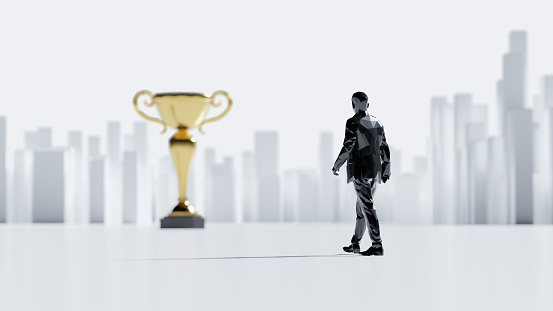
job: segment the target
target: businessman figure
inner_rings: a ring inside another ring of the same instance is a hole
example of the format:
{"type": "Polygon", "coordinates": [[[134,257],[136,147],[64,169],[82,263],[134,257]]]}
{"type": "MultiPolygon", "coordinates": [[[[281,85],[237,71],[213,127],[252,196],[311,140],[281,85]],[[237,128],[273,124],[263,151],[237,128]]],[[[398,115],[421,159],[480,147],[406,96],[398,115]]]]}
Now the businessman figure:
{"type": "Polygon", "coordinates": [[[339,168],[347,161],[347,183],[353,182],[357,194],[356,213],[357,213],[355,230],[349,246],[343,247],[344,252],[357,253],[367,256],[383,256],[383,249],[378,220],[374,207],[373,200],[377,184],[387,181],[390,177],[390,154],[389,147],[386,141],[383,125],[373,116],[365,113],[369,105],[367,95],[362,92],[355,92],[352,97],[352,105],[355,115],[346,121],[346,128],[343,146],[332,168],[334,175],[338,175],[339,168]],[[373,245],[365,251],[360,252],[360,243],[368,223],[369,233],[373,245]]]}

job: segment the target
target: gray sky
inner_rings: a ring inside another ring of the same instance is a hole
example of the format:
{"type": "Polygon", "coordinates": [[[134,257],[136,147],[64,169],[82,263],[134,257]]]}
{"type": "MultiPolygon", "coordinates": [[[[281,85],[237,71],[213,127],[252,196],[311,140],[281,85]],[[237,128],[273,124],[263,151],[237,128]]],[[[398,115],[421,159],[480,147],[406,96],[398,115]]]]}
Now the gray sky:
{"type": "MultiPolygon", "coordinates": [[[[0,115],[8,115],[9,145],[12,149],[23,147],[22,132],[41,126],[53,126],[56,145],[64,144],[67,129],[83,129],[88,134],[104,134],[107,120],[122,120],[125,131],[130,131],[132,122],[140,120],[132,108],[131,99],[137,90],[146,89],[154,92],[177,91],[197,91],[210,93],[219,89],[228,90],[236,103],[227,118],[204,127],[208,134],[198,137],[200,149],[216,146],[219,153],[238,156],[242,150],[253,148],[253,131],[258,130],[276,130],[280,132],[281,168],[315,167],[318,133],[326,129],[335,133],[336,155],[341,143],[345,121],[351,114],[350,95],[359,89],[367,93],[371,104],[370,111],[383,122],[390,143],[409,156],[425,154],[425,140],[429,133],[429,98],[435,95],[451,96],[457,92],[472,92],[477,103],[495,104],[495,83],[501,75],[501,57],[507,50],[508,31],[516,29],[528,30],[529,58],[529,94],[536,94],[541,75],[553,73],[552,5],[547,1],[395,1],[203,1],[53,1],[3,1],[0,5],[0,88],[2,99],[0,115]]],[[[151,148],[165,154],[169,135],[159,136],[157,124],[149,125],[151,148]]]]}

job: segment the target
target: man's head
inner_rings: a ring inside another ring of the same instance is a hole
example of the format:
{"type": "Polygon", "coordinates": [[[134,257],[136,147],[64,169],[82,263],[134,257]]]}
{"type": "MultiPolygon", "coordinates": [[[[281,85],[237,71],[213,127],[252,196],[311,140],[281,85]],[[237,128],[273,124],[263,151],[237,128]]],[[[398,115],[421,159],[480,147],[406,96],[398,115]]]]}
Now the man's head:
{"type": "Polygon", "coordinates": [[[359,110],[366,111],[369,105],[367,95],[363,92],[357,92],[352,95],[352,107],[356,114],[359,110]]]}

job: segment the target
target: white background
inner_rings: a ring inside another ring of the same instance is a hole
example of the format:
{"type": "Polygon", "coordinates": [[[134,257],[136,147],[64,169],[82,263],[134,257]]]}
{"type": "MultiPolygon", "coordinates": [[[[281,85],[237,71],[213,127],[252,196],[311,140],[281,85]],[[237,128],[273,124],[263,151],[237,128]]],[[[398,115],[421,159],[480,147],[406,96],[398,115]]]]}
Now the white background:
{"type": "MultiPolygon", "coordinates": [[[[477,103],[496,104],[495,83],[501,76],[501,56],[508,50],[508,31],[519,29],[528,31],[529,97],[538,91],[538,80],[543,74],[553,73],[552,6],[548,1],[343,1],[188,1],[3,1],[0,5],[0,114],[8,116],[8,169],[12,162],[12,149],[23,147],[23,131],[42,126],[54,127],[54,145],[66,144],[66,130],[84,130],[86,134],[105,134],[106,120],[122,120],[125,132],[130,132],[132,122],[140,120],[132,108],[131,99],[137,90],[212,92],[219,89],[228,90],[236,104],[227,118],[206,127],[207,135],[198,137],[200,150],[206,147],[216,147],[219,153],[238,156],[242,150],[253,148],[253,131],[266,129],[280,131],[280,168],[315,167],[319,131],[328,130],[335,132],[336,154],[342,138],[345,121],[351,114],[349,101],[352,93],[359,90],[367,92],[371,104],[370,111],[384,123],[390,144],[404,152],[405,167],[410,168],[410,156],[425,154],[425,139],[429,133],[429,98],[435,95],[451,96],[457,92],[472,92],[477,103]]],[[[149,126],[151,149],[166,155],[168,135],[159,138],[157,124],[149,126]]]]}

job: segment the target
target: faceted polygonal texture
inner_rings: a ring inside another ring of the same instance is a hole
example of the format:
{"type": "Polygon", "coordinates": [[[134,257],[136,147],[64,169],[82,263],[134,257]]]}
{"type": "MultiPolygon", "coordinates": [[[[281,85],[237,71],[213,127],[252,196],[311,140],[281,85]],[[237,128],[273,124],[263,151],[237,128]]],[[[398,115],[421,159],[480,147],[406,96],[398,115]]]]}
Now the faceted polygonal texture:
{"type": "Polygon", "coordinates": [[[345,135],[343,146],[333,168],[338,169],[347,161],[347,175],[348,183],[355,179],[366,178],[376,178],[380,179],[380,176],[391,176],[390,157],[390,151],[385,136],[384,128],[378,119],[371,115],[367,115],[365,111],[360,110],[351,118],[347,120],[345,135]]]}

